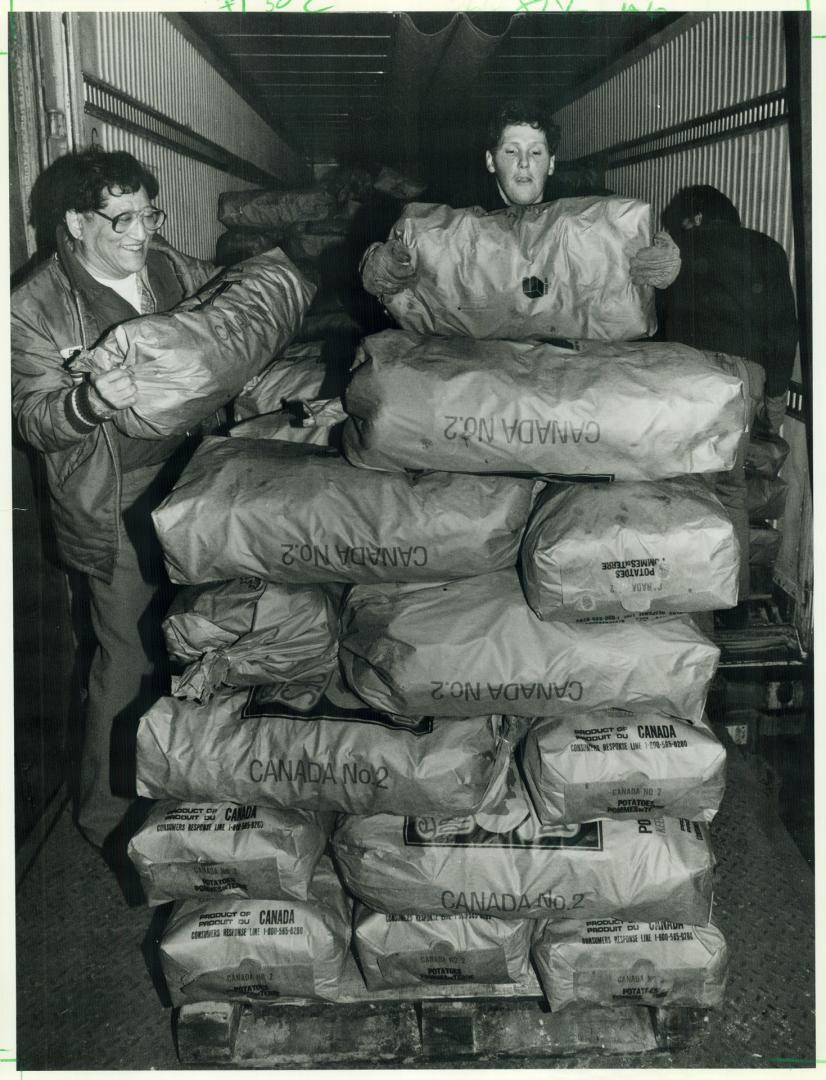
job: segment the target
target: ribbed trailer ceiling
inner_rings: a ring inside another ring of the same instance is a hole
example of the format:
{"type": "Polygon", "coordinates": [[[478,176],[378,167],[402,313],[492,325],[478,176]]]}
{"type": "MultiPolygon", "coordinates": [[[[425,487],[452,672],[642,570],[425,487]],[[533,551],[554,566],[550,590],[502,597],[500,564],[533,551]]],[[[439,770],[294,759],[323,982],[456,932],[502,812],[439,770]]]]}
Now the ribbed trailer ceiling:
{"type": "Polygon", "coordinates": [[[472,125],[494,100],[516,95],[538,95],[562,105],[596,74],[673,20],[676,15],[626,12],[511,15],[507,13],[305,14],[248,12],[186,15],[187,22],[200,34],[287,141],[316,166],[364,156],[406,162],[418,157],[422,140],[460,120],[472,125]]]}

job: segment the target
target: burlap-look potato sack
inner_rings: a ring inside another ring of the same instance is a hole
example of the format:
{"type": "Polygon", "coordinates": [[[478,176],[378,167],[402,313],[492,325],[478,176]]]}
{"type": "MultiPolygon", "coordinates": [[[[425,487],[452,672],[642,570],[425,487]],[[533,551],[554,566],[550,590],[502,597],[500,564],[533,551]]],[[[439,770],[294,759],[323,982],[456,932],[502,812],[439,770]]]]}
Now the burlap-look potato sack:
{"type": "Polygon", "coordinates": [[[607,919],[584,922],[550,922],[535,938],[531,953],[542,988],[553,1013],[573,1005],[610,1006],[634,1005],[709,1008],[721,1005],[726,983],[728,955],[724,936],[713,923],[703,926],[667,921],[631,923],[607,919]]]}
{"type": "Polygon", "coordinates": [[[339,398],[302,401],[292,401],[288,407],[248,419],[232,426],[229,431],[229,435],[236,438],[275,439],[323,446],[340,447],[343,426],[347,415],[339,398]]]}
{"type": "Polygon", "coordinates": [[[488,790],[508,766],[509,726],[500,716],[476,716],[461,723],[436,717],[395,718],[361,707],[358,701],[332,685],[324,699],[307,713],[285,706],[276,691],[262,686],[246,691],[218,690],[206,705],[169,697],[161,697],[141,719],[138,733],[137,792],[150,798],[217,799],[290,808],[363,814],[394,812],[471,813],[483,804],[488,790]]]}
{"type": "Polygon", "coordinates": [[[186,433],[227,403],[293,339],[316,291],[280,249],[273,249],[227,269],[195,295],[168,312],[132,319],[115,327],[96,348],[71,363],[74,371],[106,371],[122,365],[131,371],[137,384],[137,403],[114,414],[113,423],[127,436],[150,439],[186,433]]]}
{"type": "Polygon", "coordinates": [[[218,685],[245,686],[282,681],[316,683],[323,690],[337,665],[338,613],[342,589],[317,585],[278,585],[255,578],[245,578],[210,585],[185,587],[176,594],[162,626],[169,657],[188,665],[183,674],[174,681],[174,694],[205,701],[218,685]]]}
{"type": "Polygon", "coordinates": [[[675,818],[645,818],[620,821],[609,820],[568,827],[544,827],[532,816],[510,834],[489,833],[469,817],[451,817],[375,815],[371,817],[345,817],[333,835],[334,855],[345,884],[356,897],[372,909],[396,915],[478,913],[506,919],[543,918],[584,920],[611,916],[628,920],[660,918],[706,925],[710,915],[714,861],[705,825],[675,818]]]}
{"type": "Polygon", "coordinates": [[[184,802],[164,800],[155,805],[146,821],[128,843],[128,854],[140,877],[150,907],[179,899],[212,899],[215,895],[307,900],[312,875],[326,845],[327,833],[316,815],[300,810],[282,810],[261,805],[224,802],[184,802]]]}
{"type": "Polygon", "coordinates": [[[172,582],[194,584],[252,576],[282,583],[407,581],[434,581],[484,573],[516,564],[519,543],[529,512],[534,483],[524,479],[433,473],[418,475],[378,473],[352,468],[343,457],[322,447],[278,441],[211,437],[204,439],[172,491],[152,514],[172,582]]]}
{"type": "Polygon", "coordinates": [[[160,944],[161,967],[174,1006],[197,1001],[222,1000],[252,1001],[285,998],[315,998],[335,1001],[339,993],[351,937],[351,906],[328,859],[323,858],[315,871],[308,900],[219,898],[206,901],[184,901],[176,905],[160,944]]]}
{"type": "Polygon", "coordinates": [[[344,453],[354,465],[382,470],[423,469],[479,473],[514,473],[648,481],[686,474],[731,470],[748,417],[742,362],[680,344],[660,342],[582,342],[567,349],[549,344],[426,337],[403,331],[389,330],[363,339],[357,355],[357,365],[345,393],[344,453]]]}
{"type": "Polygon", "coordinates": [[[777,477],[790,452],[790,445],[779,435],[774,434],[770,436],[760,435],[752,431],[746,447],[745,460],[746,469],[768,479],[773,479],[777,477]]]}
{"type": "Polygon", "coordinates": [[[622,340],[647,336],[657,331],[653,288],[632,285],[629,270],[629,258],[651,243],[651,208],[645,203],[627,198],[589,196],[486,212],[478,207],[454,209],[447,206],[416,203],[408,204],[390,234],[408,246],[417,275],[412,286],[384,299],[387,308],[402,328],[430,334],[515,340],[558,337],[622,340]]]}
{"type": "Polygon", "coordinates": [[[317,399],[328,376],[328,360],[329,350],[324,341],[310,341],[290,345],[259,374],[247,382],[233,403],[234,420],[241,421],[264,414],[274,413],[281,409],[284,401],[317,399]]]}
{"type": "Polygon", "coordinates": [[[430,587],[395,585],[355,587],[349,594],[342,617],[340,659],[348,684],[368,705],[386,711],[417,716],[428,711],[456,717],[496,709],[523,716],[587,714],[618,706],[630,714],[657,712],[698,721],[702,715],[707,692],[720,652],[687,617],[633,615],[593,617],[579,621],[539,621],[526,605],[515,569],[430,587]]]}
{"type": "Polygon", "coordinates": [[[402,916],[375,912],[357,903],[355,907],[353,940],[362,973],[368,989],[379,990],[398,987],[443,985],[447,983],[500,984],[518,982],[528,972],[532,924],[531,920],[507,921],[478,914],[464,913],[402,916]]]}
{"type": "Polygon", "coordinates": [[[656,482],[548,485],[535,506],[524,536],[520,556],[522,580],[527,601],[540,618],[554,618],[568,610],[583,612],[606,612],[659,610],[692,612],[733,607],[738,601],[739,551],[730,517],[701,477],[682,477],[656,482]]]}
{"type": "Polygon", "coordinates": [[[670,720],[658,715],[618,718],[604,715],[559,719],[550,716],[535,720],[521,747],[523,772],[538,817],[544,825],[568,825],[597,819],[659,815],[711,822],[718,810],[725,788],[725,749],[706,723],[670,720]]]}

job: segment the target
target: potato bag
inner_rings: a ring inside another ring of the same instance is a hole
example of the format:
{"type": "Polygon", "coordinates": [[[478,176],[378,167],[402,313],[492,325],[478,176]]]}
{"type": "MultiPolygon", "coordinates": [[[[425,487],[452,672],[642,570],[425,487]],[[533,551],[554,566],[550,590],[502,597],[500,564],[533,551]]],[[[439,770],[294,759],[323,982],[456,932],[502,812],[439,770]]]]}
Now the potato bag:
{"type": "Polygon", "coordinates": [[[321,693],[338,663],[338,613],[342,589],[331,586],[311,585],[278,585],[250,577],[201,586],[188,586],[178,591],[161,626],[170,658],[188,665],[182,675],[173,678],[173,693],[200,701],[208,698],[218,685],[244,686],[285,681],[317,685],[321,693]]]}
{"type": "Polygon", "coordinates": [[[651,208],[645,203],[627,198],[589,196],[486,212],[477,207],[460,209],[422,203],[407,204],[391,235],[406,244],[418,273],[412,286],[384,299],[388,309],[402,328],[420,333],[515,340],[552,337],[604,339],[613,341],[648,336],[656,331],[653,288],[632,285],[628,260],[651,242],[651,208]]]}
{"type": "Polygon", "coordinates": [[[568,825],[607,817],[620,818],[659,815],[711,822],[718,810],[725,790],[725,749],[704,721],[686,722],[653,715],[622,718],[603,715],[559,719],[549,716],[534,721],[521,746],[523,773],[539,820],[546,825],[568,825]]]}
{"type": "Polygon", "coordinates": [[[322,823],[317,816],[302,810],[282,810],[256,804],[240,804],[216,801],[199,803],[162,800],[155,805],[143,825],[129,841],[128,854],[142,882],[148,905],[154,906],[178,899],[210,900],[217,895],[241,898],[257,897],[306,900],[313,873],[325,847],[330,822],[322,823]]]}
{"type": "Polygon", "coordinates": [[[185,585],[253,576],[280,583],[400,581],[430,581],[473,575],[515,565],[522,532],[528,516],[534,486],[532,480],[437,473],[415,475],[375,473],[352,468],[340,455],[325,448],[282,441],[211,437],[201,443],[170,494],[152,514],[171,580],[185,585]]]}
{"type": "Polygon", "coordinates": [[[226,226],[252,226],[282,229],[296,222],[313,221],[325,221],[335,213],[338,203],[336,194],[319,185],[312,188],[281,190],[251,190],[223,192],[219,197],[218,220],[226,226]]]}
{"type": "Polygon", "coordinates": [[[337,999],[351,939],[350,904],[328,860],[324,858],[315,872],[308,900],[265,898],[245,899],[221,898],[199,901],[183,901],[176,905],[160,944],[161,965],[173,1006],[199,1001],[222,1000],[256,1001],[286,998],[337,999]]]}
{"type": "Polygon", "coordinates": [[[405,915],[476,913],[504,919],[585,919],[610,917],[630,920],[659,918],[704,925],[709,921],[714,860],[704,824],[664,817],[599,821],[577,826],[543,827],[532,815],[510,834],[489,833],[470,817],[400,816],[379,814],[368,817],[344,817],[333,835],[333,851],[345,885],[359,900],[376,911],[405,915]]]}
{"type": "Polygon", "coordinates": [[[238,422],[264,414],[274,413],[282,409],[284,401],[317,399],[322,396],[322,389],[331,379],[330,369],[336,358],[335,351],[322,340],[291,344],[262,371],[247,382],[236,397],[233,405],[234,419],[238,422]]]}
{"type": "Polygon", "coordinates": [[[306,443],[323,446],[340,447],[342,430],[347,415],[339,398],[303,401],[294,399],[274,412],[252,417],[232,426],[228,433],[232,437],[281,440],[306,443]]]}
{"type": "Polygon", "coordinates": [[[451,983],[474,984],[497,984],[518,982],[528,971],[532,924],[531,920],[506,921],[479,914],[461,913],[434,915],[399,915],[378,913],[358,903],[355,905],[353,942],[365,982],[369,990],[381,990],[401,987],[443,985],[451,983]]]}
{"type": "Polygon", "coordinates": [[[259,686],[246,691],[218,690],[208,703],[200,704],[163,696],[143,715],[138,729],[137,792],[151,798],[214,799],[284,808],[364,814],[391,812],[471,813],[484,803],[486,793],[509,763],[508,725],[500,716],[478,715],[463,722],[435,717],[396,718],[369,710],[332,684],[322,701],[305,713],[283,704],[268,687],[259,686]]]}
{"type": "Polygon", "coordinates": [[[715,925],[696,926],[670,921],[623,922],[615,918],[583,922],[550,922],[536,935],[531,953],[543,990],[553,1013],[573,1005],[594,1006],[642,1005],[656,1007],[691,1007],[703,1009],[721,1005],[725,988],[728,956],[725,938],[715,925]]]}
{"type": "Polygon", "coordinates": [[[339,653],[346,680],[353,691],[373,708],[416,716],[429,709],[442,715],[463,716],[497,708],[519,716],[580,715],[617,707],[629,714],[657,712],[694,721],[700,719],[720,652],[686,616],[592,616],[578,621],[538,621],[525,602],[515,570],[504,570],[493,574],[430,586],[403,585],[359,586],[350,591],[343,613],[339,653]]]}
{"type": "Polygon", "coordinates": [[[390,329],[362,340],[357,356],[357,365],[345,392],[344,452],[353,465],[381,470],[422,469],[479,473],[517,473],[554,477],[651,481],[679,475],[730,470],[748,420],[745,362],[668,342],[578,342],[565,347],[540,343],[430,337],[390,329]]]}
{"type": "Polygon", "coordinates": [[[689,476],[654,482],[548,485],[531,513],[520,553],[521,578],[528,603],[540,618],[554,618],[568,610],[598,613],[649,610],[694,612],[734,607],[738,598],[739,551],[730,517],[702,478],[689,476]]]}
{"type": "Polygon", "coordinates": [[[114,414],[112,421],[126,436],[149,439],[187,433],[235,397],[248,381],[269,364],[274,354],[284,349],[295,336],[316,290],[277,247],[226,269],[192,297],[181,302],[170,311],[129,320],[113,328],[96,348],[73,361],[73,371],[105,371],[121,365],[132,371],[139,395],[135,404],[114,414]]]}

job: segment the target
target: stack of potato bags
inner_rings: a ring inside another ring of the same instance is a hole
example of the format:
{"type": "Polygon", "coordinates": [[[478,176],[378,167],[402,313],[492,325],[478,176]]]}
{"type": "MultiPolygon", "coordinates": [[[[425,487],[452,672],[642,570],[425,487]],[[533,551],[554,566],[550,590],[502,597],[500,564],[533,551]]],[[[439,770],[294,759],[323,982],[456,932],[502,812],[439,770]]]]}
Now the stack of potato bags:
{"type": "MultiPolygon", "coordinates": [[[[142,718],[138,739],[138,792],[174,804],[174,821],[208,802],[210,836],[222,812],[309,815],[328,839],[339,877],[334,903],[326,858],[306,887],[312,911],[342,914],[354,899],[352,944],[367,988],[427,993],[427,986],[519,983],[533,964],[553,1009],[576,1004],[714,1005],[723,993],[726,945],[711,920],[713,859],[707,830],[723,796],[725,752],[704,720],[705,699],[720,654],[689,615],[736,604],[738,554],[732,528],[704,475],[731,468],[746,419],[742,371],[688,347],[614,338],[650,330],[651,292],[612,280],[646,239],[647,208],[626,199],[576,199],[504,215],[412,206],[397,227],[417,259],[419,296],[399,297],[396,316],[417,325],[364,338],[348,390],[338,446],[285,425],[275,410],[249,408],[237,437],[206,439],[154,519],[172,580],[186,587],[166,623],[172,655],[188,664],[172,696],[161,700],[142,718]],[[449,244],[468,225],[479,264],[466,262],[460,301],[444,264],[467,257],[449,244]],[[486,282],[485,244],[495,245],[518,286],[486,282]],[[261,599],[274,589],[267,619],[237,615],[241,588],[261,599]],[[467,297],[475,294],[482,323],[478,339],[457,325],[469,319],[467,297]],[[490,303],[499,296],[509,339],[500,338],[490,303]],[[217,598],[231,594],[231,612],[218,612],[217,598]],[[567,265],[574,285],[566,292],[560,273],[567,265]],[[610,273],[595,259],[602,243],[610,273]]],[[[155,831],[154,863],[216,865],[198,884],[212,896],[207,912],[167,884],[159,896],[185,904],[162,947],[173,1002],[210,997],[341,996],[346,935],[339,935],[338,974],[331,979],[322,949],[295,954],[316,932],[253,933],[272,909],[274,885],[245,879],[250,861],[221,848],[182,857],[155,831]]]]}

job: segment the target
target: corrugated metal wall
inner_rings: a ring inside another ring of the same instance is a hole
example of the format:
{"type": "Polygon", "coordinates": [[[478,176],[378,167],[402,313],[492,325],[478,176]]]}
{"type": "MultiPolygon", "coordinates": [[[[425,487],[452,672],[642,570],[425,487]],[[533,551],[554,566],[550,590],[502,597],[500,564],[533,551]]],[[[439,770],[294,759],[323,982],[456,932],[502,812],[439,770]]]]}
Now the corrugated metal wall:
{"type": "Polygon", "coordinates": [[[612,145],[642,136],[785,86],[786,75],[781,12],[730,12],[709,14],[634,64],[559,111],[555,119],[562,129],[561,157],[565,159],[585,156],[612,145]]]}
{"type": "MultiPolygon", "coordinates": [[[[701,18],[687,16],[685,29],[630,66],[559,111],[555,118],[563,131],[559,157],[567,160],[586,156],[786,87],[785,45],[781,12],[715,12],[701,18]]],[[[745,226],[763,231],[781,243],[790,258],[790,272],[794,283],[794,247],[787,123],[781,122],[761,130],[741,132],[683,150],[677,148],[635,163],[606,170],[605,185],[620,193],[650,201],[658,224],[663,207],[680,188],[693,183],[709,183],[719,188],[735,202],[745,226]]],[[[804,637],[809,638],[813,572],[811,499],[806,457],[805,430],[801,422],[787,417],[783,431],[793,450],[782,474],[789,484],[785,515],[780,523],[783,539],[775,570],[775,579],[799,602],[798,613],[804,637]]],[[[798,360],[793,378],[801,378],[798,360]]]]}
{"type": "Polygon", "coordinates": [[[268,171],[277,172],[278,157],[284,150],[284,143],[167,19],[157,13],[95,12],[84,17],[93,21],[98,70],[91,73],[234,153],[268,171]]]}
{"type": "Polygon", "coordinates": [[[651,203],[655,219],[659,223],[661,212],[674,193],[685,186],[698,183],[712,183],[725,193],[737,207],[745,226],[767,233],[784,247],[789,257],[792,276],[794,269],[794,241],[791,210],[791,192],[789,168],[788,128],[783,125],[692,148],[608,171],[606,175],[606,186],[626,196],[641,198],[651,203]]]}
{"type": "MultiPolygon", "coordinates": [[[[95,12],[79,15],[83,40],[82,63],[84,73],[100,79],[264,170],[277,172],[279,159],[293,152],[166,18],[158,13],[95,12]]],[[[257,186],[113,123],[87,118],[87,137],[94,128],[97,140],[107,149],[125,149],[148,165],[161,183],[158,201],[169,214],[163,233],[172,244],[193,255],[213,259],[216,240],[223,230],[217,219],[218,196],[222,191],[247,189],[257,186]]],[[[87,101],[93,97],[95,91],[85,86],[87,101]]]]}

